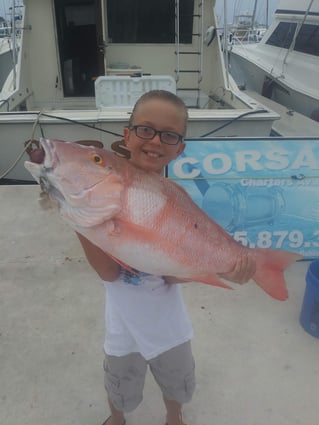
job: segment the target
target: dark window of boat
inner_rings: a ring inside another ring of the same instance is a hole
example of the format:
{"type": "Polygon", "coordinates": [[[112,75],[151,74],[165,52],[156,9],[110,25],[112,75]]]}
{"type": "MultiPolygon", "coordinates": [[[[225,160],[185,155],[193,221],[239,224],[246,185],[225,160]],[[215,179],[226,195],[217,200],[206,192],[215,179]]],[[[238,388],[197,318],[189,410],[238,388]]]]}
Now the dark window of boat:
{"type": "Polygon", "coordinates": [[[280,22],[278,26],[275,29],[267,41],[266,44],[272,45],[274,46],[288,49],[290,46],[293,39],[296,28],[296,23],[282,22],[280,22]]]}
{"type": "Polygon", "coordinates": [[[54,0],[59,50],[64,96],[86,96],[90,97],[95,95],[94,86],[94,81],[97,75],[104,75],[104,59],[98,48],[98,44],[100,40],[101,36],[102,21],[97,0],[54,0]]]}
{"type": "Polygon", "coordinates": [[[297,36],[295,44],[294,50],[305,53],[314,55],[319,56],[319,26],[317,25],[303,24],[297,36]]]}
{"type": "MultiPolygon", "coordinates": [[[[107,0],[108,41],[111,43],[175,43],[175,0],[107,0]]],[[[179,22],[180,30],[180,43],[192,43],[193,18],[194,0],[183,0],[180,4],[180,18],[179,22]]]]}

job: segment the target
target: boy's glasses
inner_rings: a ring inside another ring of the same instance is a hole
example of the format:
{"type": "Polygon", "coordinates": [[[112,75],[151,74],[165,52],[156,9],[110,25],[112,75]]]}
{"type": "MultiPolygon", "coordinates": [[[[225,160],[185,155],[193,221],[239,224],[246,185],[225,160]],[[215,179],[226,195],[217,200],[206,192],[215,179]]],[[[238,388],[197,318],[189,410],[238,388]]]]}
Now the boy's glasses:
{"type": "Polygon", "coordinates": [[[134,130],[137,137],[147,140],[151,140],[158,134],[159,134],[161,142],[165,144],[171,145],[175,145],[179,143],[179,141],[183,141],[183,136],[177,133],[169,131],[159,131],[151,127],[140,125],[132,125],[127,127],[130,130],[134,130]]]}

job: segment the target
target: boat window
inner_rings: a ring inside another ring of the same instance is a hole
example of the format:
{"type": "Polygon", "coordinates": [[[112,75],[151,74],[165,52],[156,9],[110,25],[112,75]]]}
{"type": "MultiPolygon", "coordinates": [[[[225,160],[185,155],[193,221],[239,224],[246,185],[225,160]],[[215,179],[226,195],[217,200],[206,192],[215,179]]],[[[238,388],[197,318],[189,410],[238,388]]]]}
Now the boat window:
{"type": "Polygon", "coordinates": [[[280,22],[278,26],[275,29],[266,42],[266,44],[272,45],[274,46],[288,49],[290,47],[296,28],[296,23],[282,22],[280,22]]]}
{"type": "Polygon", "coordinates": [[[303,24],[297,36],[295,44],[294,50],[305,53],[314,55],[319,56],[319,26],[317,25],[303,24]]]}
{"type": "MultiPolygon", "coordinates": [[[[109,43],[175,43],[175,0],[107,0],[108,39],[109,43]]],[[[194,0],[183,0],[180,4],[179,14],[180,12],[180,43],[191,43],[192,39],[194,0]]]]}

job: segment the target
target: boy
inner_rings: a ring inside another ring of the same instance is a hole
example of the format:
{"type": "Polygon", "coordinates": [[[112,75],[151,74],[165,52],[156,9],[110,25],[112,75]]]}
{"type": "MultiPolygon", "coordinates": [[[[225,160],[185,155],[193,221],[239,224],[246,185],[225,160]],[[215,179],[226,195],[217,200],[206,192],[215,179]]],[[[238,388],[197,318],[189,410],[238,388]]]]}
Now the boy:
{"type": "MultiPolygon", "coordinates": [[[[134,410],[142,400],[145,375],[148,366],[161,389],[166,410],[166,425],[183,425],[181,410],[183,404],[191,400],[195,386],[194,363],[191,349],[192,327],[182,297],[180,285],[176,285],[178,279],[153,276],[142,273],[134,275],[121,268],[114,260],[82,236],[78,235],[89,263],[104,281],[106,292],[106,321],[107,329],[104,347],[105,353],[105,382],[111,414],[102,425],[125,425],[124,413],[134,410]]],[[[130,160],[136,165],[151,172],[162,173],[165,166],[180,155],[185,147],[184,138],[187,127],[187,109],[183,101],[170,92],[155,90],[143,95],[137,102],[133,110],[128,126],[124,130],[124,142],[130,153],[130,160]]],[[[240,283],[247,281],[255,272],[254,260],[248,256],[240,260],[233,271],[221,277],[240,283]]]]}

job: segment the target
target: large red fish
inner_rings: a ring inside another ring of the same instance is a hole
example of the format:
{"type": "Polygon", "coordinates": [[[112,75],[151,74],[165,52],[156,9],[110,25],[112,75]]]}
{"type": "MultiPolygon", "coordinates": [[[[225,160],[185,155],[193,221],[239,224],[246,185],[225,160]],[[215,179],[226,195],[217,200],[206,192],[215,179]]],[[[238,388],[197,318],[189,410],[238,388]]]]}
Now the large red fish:
{"type": "Polygon", "coordinates": [[[45,152],[44,162],[40,164],[26,161],[25,166],[46,191],[58,202],[61,215],[73,228],[122,264],[149,274],[171,276],[181,279],[200,282],[228,288],[219,278],[217,274],[232,271],[238,257],[249,251],[255,257],[256,269],[253,279],[261,288],[274,298],[284,301],[288,295],[283,273],[286,267],[301,257],[295,253],[265,249],[250,249],[237,242],[193,202],[189,195],[175,183],[154,173],[145,171],[132,165],[130,161],[106,150],[60,141],[42,139],[41,144],[45,152]]]}

